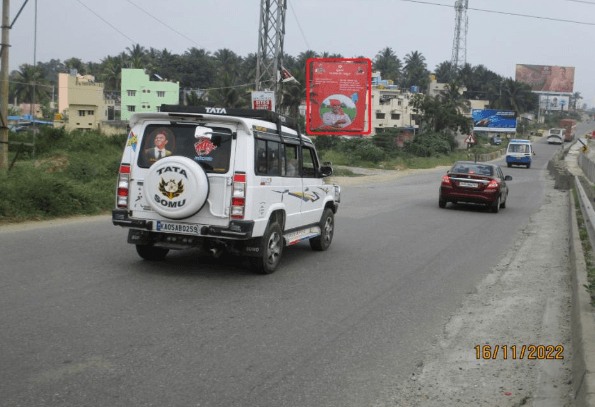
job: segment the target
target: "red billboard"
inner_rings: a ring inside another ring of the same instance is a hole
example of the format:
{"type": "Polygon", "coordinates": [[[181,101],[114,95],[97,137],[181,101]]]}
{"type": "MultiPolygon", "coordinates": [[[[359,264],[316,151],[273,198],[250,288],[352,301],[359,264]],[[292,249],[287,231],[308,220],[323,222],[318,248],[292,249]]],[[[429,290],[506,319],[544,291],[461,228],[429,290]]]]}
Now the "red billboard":
{"type": "Polygon", "coordinates": [[[517,64],[515,79],[516,81],[529,84],[533,91],[540,92],[565,93],[569,93],[573,92],[575,67],[548,66],[542,65],[533,65],[517,64]]]}
{"type": "Polygon", "coordinates": [[[309,89],[307,96],[307,133],[314,135],[359,135],[371,133],[371,125],[366,129],[366,116],[367,124],[371,123],[371,112],[370,108],[371,96],[371,59],[309,59],[307,66],[307,81],[309,89]]]}

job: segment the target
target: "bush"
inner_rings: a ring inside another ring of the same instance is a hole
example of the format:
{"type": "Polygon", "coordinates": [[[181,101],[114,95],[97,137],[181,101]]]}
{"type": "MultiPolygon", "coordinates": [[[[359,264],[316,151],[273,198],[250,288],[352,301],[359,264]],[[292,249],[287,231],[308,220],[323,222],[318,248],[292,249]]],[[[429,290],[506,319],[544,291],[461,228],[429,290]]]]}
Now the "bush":
{"type": "Polygon", "coordinates": [[[370,161],[376,164],[386,158],[386,153],[380,148],[374,145],[371,141],[365,140],[365,142],[359,144],[354,150],[351,154],[356,158],[361,160],[370,161]]]}
{"type": "Polygon", "coordinates": [[[49,173],[40,170],[31,164],[17,166],[11,171],[0,172],[0,219],[27,219],[38,216],[43,217],[51,217],[64,216],[79,213],[89,214],[98,213],[101,209],[96,200],[91,197],[88,190],[82,188],[59,172],[49,173]]]}
{"type": "Polygon", "coordinates": [[[322,151],[327,151],[336,148],[340,144],[342,140],[337,136],[326,135],[317,136],[313,137],[313,141],[315,145],[317,150],[322,151]]]}
{"type": "Polygon", "coordinates": [[[405,151],[414,155],[421,157],[428,157],[442,155],[448,155],[452,150],[452,145],[456,146],[456,142],[453,137],[448,135],[449,134],[432,133],[418,134],[414,139],[406,142],[404,147],[405,151]],[[448,140],[452,137],[454,140],[448,140]]]}

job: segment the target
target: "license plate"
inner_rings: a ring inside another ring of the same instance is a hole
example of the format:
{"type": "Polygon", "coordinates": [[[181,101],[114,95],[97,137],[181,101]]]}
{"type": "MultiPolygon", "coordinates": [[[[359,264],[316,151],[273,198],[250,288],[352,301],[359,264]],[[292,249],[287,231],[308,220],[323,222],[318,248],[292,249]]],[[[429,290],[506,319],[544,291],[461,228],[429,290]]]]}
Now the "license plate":
{"type": "Polygon", "coordinates": [[[477,188],[478,186],[478,184],[469,182],[459,182],[459,185],[463,187],[477,188]]]}
{"type": "Polygon", "coordinates": [[[200,235],[200,228],[196,225],[181,224],[175,223],[156,221],[156,231],[165,232],[187,234],[200,235]]]}

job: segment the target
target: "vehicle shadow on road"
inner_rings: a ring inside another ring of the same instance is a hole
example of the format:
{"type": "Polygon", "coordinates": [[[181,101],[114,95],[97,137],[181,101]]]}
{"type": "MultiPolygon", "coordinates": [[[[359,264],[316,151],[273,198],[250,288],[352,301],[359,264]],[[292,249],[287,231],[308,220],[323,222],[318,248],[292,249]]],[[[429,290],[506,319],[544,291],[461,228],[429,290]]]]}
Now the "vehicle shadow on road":
{"type": "MultiPolygon", "coordinates": [[[[128,269],[140,275],[145,275],[186,277],[205,277],[209,279],[226,279],[244,276],[255,278],[260,277],[251,270],[248,258],[226,253],[222,253],[220,257],[216,258],[200,249],[192,249],[190,250],[172,250],[163,261],[149,261],[138,258],[128,264],[128,269]]],[[[284,269],[293,268],[298,265],[305,251],[313,253],[307,242],[290,247],[285,247],[280,266],[274,274],[282,274],[284,269]]]]}

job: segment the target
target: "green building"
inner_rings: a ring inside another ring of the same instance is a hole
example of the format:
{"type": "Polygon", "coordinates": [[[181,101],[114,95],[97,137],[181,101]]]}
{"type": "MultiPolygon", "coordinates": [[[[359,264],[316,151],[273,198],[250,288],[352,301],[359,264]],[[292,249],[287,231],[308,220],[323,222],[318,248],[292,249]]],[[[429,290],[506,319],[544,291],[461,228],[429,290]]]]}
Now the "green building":
{"type": "Polygon", "coordinates": [[[156,75],[153,76],[157,79],[152,81],[143,69],[122,69],[121,92],[121,120],[129,120],[132,114],[137,113],[141,113],[158,112],[162,104],[179,104],[179,83],[165,80],[156,75]]]}

